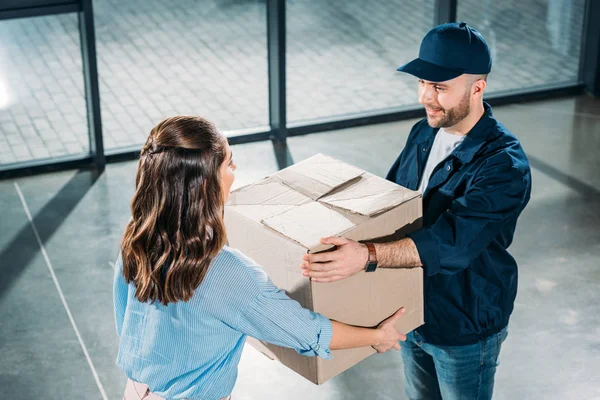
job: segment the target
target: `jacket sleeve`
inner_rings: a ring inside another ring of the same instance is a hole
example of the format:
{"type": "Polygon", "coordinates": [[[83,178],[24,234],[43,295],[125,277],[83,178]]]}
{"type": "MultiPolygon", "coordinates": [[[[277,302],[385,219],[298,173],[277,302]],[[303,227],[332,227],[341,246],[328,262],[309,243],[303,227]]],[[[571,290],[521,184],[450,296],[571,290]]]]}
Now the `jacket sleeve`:
{"type": "Polygon", "coordinates": [[[331,359],[329,346],[332,338],[332,325],[329,319],[310,310],[302,308],[299,303],[290,298],[269,281],[262,289],[261,293],[251,301],[241,314],[236,327],[245,334],[263,341],[281,346],[295,349],[299,354],[307,356],[319,356],[325,359],[331,359]]]}
{"type": "Polygon", "coordinates": [[[531,184],[529,171],[524,172],[505,162],[489,162],[481,170],[463,196],[455,199],[450,209],[444,212],[433,225],[418,230],[408,235],[415,243],[424,267],[425,273],[430,276],[440,273],[445,274],[457,273],[468,267],[490,244],[497,236],[506,222],[512,220],[518,216],[529,200],[531,184]]]}
{"type": "Polygon", "coordinates": [[[331,358],[329,347],[333,332],[330,320],[322,315],[304,308],[273,283],[264,270],[254,261],[236,250],[230,250],[213,263],[211,274],[220,276],[218,280],[209,280],[213,282],[220,282],[220,286],[213,289],[204,287],[205,305],[209,307],[214,316],[241,333],[260,340],[280,346],[294,349],[300,354],[308,356],[319,356],[325,359],[331,358]],[[214,296],[209,302],[207,296],[214,296]],[[225,297],[218,293],[226,293],[225,297]]]}

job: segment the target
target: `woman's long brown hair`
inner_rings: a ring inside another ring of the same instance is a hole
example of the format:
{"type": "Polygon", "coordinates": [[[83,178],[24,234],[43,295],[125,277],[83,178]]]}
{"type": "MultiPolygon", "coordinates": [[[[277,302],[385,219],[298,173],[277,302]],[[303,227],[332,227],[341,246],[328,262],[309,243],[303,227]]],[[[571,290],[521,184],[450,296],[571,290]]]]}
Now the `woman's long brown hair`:
{"type": "Polygon", "coordinates": [[[223,218],[224,199],[221,187],[219,171],[226,156],[225,140],[212,123],[200,117],[180,116],[166,119],[153,128],[141,152],[136,179],[136,190],[131,205],[132,218],[126,228],[121,245],[124,278],[129,282],[135,282],[137,300],[144,302],[159,302],[165,305],[182,300],[188,301],[204,278],[211,262],[226,242],[226,236],[223,218]]]}

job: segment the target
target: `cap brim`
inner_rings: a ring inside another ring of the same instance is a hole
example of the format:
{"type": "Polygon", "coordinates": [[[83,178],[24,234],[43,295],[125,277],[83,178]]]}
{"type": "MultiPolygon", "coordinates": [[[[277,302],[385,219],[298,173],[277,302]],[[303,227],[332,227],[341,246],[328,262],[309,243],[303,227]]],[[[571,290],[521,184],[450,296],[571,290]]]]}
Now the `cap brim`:
{"type": "Polygon", "coordinates": [[[444,82],[455,78],[463,74],[464,72],[443,67],[428,62],[418,58],[398,68],[397,71],[404,72],[415,76],[421,79],[433,82],[444,82]]]}

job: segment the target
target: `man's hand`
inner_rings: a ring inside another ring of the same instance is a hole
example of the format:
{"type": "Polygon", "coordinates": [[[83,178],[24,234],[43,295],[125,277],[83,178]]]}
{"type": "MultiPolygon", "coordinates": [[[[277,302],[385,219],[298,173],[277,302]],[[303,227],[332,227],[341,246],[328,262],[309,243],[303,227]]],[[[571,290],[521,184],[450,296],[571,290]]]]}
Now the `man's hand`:
{"type": "Polygon", "coordinates": [[[328,237],[321,239],[321,244],[328,244],[337,246],[336,250],[318,254],[309,254],[305,255],[301,266],[303,270],[303,275],[311,278],[316,282],[331,282],[343,279],[355,274],[364,269],[367,263],[369,254],[366,245],[357,242],[349,239],[338,237],[328,237]]]}
{"type": "Polygon", "coordinates": [[[393,348],[397,350],[402,349],[398,341],[406,341],[406,336],[396,330],[395,325],[398,320],[404,313],[404,308],[401,308],[393,315],[379,324],[377,329],[381,334],[381,341],[377,345],[371,346],[379,353],[383,353],[393,348]]]}

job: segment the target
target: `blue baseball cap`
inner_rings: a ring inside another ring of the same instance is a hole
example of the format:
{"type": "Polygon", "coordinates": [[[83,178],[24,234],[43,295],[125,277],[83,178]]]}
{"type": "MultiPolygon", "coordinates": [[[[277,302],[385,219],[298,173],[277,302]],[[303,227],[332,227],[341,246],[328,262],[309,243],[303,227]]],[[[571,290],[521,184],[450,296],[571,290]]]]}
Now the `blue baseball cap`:
{"type": "Polygon", "coordinates": [[[491,71],[492,61],[489,48],[483,36],[476,30],[468,26],[466,22],[443,24],[435,27],[428,32],[421,44],[418,58],[398,68],[397,70],[411,74],[421,79],[433,82],[441,82],[453,79],[463,74],[487,74],[491,71]]]}

